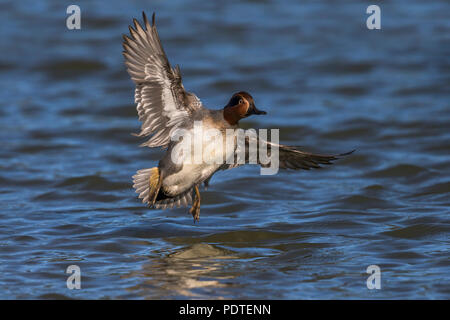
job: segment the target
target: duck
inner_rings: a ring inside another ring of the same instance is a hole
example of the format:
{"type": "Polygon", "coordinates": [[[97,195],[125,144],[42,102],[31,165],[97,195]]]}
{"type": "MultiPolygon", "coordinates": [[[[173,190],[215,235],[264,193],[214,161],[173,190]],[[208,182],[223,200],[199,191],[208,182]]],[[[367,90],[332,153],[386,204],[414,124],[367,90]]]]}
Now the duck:
{"type": "MultiPolygon", "coordinates": [[[[195,222],[199,222],[201,199],[199,187],[203,184],[206,190],[213,175],[219,171],[232,169],[247,164],[256,164],[266,169],[271,163],[264,162],[257,156],[251,163],[248,148],[253,140],[257,143],[257,149],[266,148],[277,151],[277,169],[308,170],[330,164],[334,161],[353,152],[330,155],[316,154],[304,151],[297,147],[279,144],[267,140],[256,134],[246,136],[244,140],[244,156],[237,162],[239,148],[234,144],[229,155],[219,154],[219,158],[232,161],[202,161],[192,161],[190,149],[184,149],[174,158],[174,151],[181,146],[188,146],[193,143],[191,139],[174,139],[174,134],[178,131],[192,133],[199,122],[204,128],[223,132],[240,129],[239,122],[243,119],[256,115],[266,115],[265,111],[258,109],[252,96],[247,91],[240,91],[232,94],[228,102],[224,107],[217,110],[206,108],[195,94],[185,90],[182,81],[180,66],[171,67],[158,35],[153,12],[151,25],[144,11],[142,25],[137,19],[133,19],[134,26],[129,25],[129,35],[123,35],[123,53],[126,68],[135,86],[134,100],[141,125],[140,132],[134,135],[140,138],[149,138],[141,146],[166,150],[156,167],[137,170],[133,177],[133,186],[140,200],[150,208],[161,209],[192,206],[189,211],[195,222]]],[[[217,143],[211,140],[207,145],[201,140],[202,150],[216,151],[217,143]]]]}

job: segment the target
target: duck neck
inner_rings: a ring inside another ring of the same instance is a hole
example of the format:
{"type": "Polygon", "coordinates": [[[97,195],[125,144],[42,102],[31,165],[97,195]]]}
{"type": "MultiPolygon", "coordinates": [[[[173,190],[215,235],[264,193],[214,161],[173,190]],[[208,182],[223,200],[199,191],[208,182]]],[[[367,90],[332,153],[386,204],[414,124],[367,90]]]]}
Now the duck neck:
{"type": "Polygon", "coordinates": [[[226,121],[231,125],[237,125],[239,121],[239,120],[243,118],[240,113],[237,107],[227,107],[223,109],[223,116],[226,121]]]}

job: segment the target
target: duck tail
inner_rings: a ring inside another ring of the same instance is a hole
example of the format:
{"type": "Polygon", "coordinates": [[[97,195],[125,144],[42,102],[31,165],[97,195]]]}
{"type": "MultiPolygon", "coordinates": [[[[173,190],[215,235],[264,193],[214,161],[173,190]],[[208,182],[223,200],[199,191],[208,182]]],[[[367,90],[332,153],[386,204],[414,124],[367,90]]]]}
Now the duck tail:
{"type": "Polygon", "coordinates": [[[159,190],[161,186],[161,179],[160,171],[158,167],[151,168],[143,169],[137,171],[137,172],[133,177],[133,187],[135,188],[135,192],[139,194],[138,198],[142,199],[142,202],[147,204],[150,206],[154,206],[159,190]]]}

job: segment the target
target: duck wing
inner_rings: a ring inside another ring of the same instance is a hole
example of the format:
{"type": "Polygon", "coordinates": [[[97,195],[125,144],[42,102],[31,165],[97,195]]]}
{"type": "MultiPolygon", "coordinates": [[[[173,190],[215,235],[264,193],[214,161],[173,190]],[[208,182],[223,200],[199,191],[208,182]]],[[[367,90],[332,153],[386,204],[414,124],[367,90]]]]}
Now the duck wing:
{"type": "Polygon", "coordinates": [[[316,154],[304,151],[303,151],[298,147],[272,143],[261,138],[256,134],[245,137],[245,151],[239,155],[240,146],[238,147],[234,155],[235,159],[234,164],[224,164],[220,169],[224,170],[234,168],[244,164],[257,164],[264,168],[271,167],[270,158],[273,150],[278,149],[278,160],[280,169],[307,170],[314,168],[321,168],[322,165],[329,165],[340,158],[352,153],[356,150],[344,153],[331,155],[327,154],[316,154]],[[261,159],[259,154],[260,152],[260,148],[263,148],[263,154],[267,154],[267,159],[261,159]],[[253,143],[254,149],[252,149],[257,151],[255,155],[251,156],[249,152],[253,143]]]}
{"type": "MultiPolygon", "coordinates": [[[[289,169],[300,170],[298,169],[308,170],[312,168],[316,169],[321,168],[322,165],[328,165],[333,164],[333,161],[350,154],[354,152],[355,150],[349,152],[338,154],[317,154],[304,151],[301,150],[297,147],[284,145],[278,144],[279,154],[279,168],[284,169],[289,169]]],[[[263,164],[259,162],[262,167],[270,167],[270,163],[263,164]]],[[[276,144],[267,142],[272,148],[276,144]]]]}
{"type": "Polygon", "coordinates": [[[202,104],[196,95],[186,91],[183,86],[179,65],[172,68],[162,47],[155,24],[155,14],[153,14],[151,26],[143,12],[144,29],[137,20],[133,18],[134,28],[129,25],[130,37],[123,35],[123,53],[127,70],[136,85],[135,94],[135,101],[139,118],[142,123],[141,130],[137,137],[152,136],[144,145],[150,147],[167,146],[170,141],[171,133],[185,121],[192,121],[191,115],[197,110],[202,108],[202,104]]]}

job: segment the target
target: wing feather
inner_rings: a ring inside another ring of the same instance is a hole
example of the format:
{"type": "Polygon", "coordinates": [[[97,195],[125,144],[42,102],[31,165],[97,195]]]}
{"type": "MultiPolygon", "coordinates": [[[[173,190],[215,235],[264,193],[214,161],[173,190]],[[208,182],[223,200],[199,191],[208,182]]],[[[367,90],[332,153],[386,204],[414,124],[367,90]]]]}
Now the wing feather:
{"type": "Polygon", "coordinates": [[[142,137],[151,136],[149,140],[143,144],[150,147],[166,146],[170,141],[170,134],[183,123],[192,120],[191,114],[203,107],[200,101],[194,94],[185,91],[183,86],[179,67],[172,68],[162,47],[155,24],[155,16],[153,13],[152,26],[143,12],[144,28],[136,19],[132,19],[135,27],[129,26],[130,36],[123,35],[123,53],[128,73],[136,85],[135,94],[135,101],[139,119],[142,123],[140,133],[136,135],[142,137]]]}
{"type": "MultiPolygon", "coordinates": [[[[279,168],[283,169],[302,170],[318,169],[323,165],[329,165],[340,158],[348,155],[354,152],[355,150],[348,152],[339,154],[331,155],[316,154],[303,151],[299,149],[299,147],[277,144],[261,139],[257,134],[256,136],[246,137],[245,142],[245,164],[249,164],[249,146],[251,139],[257,139],[256,143],[258,155],[257,158],[257,162],[260,166],[265,168],[270,167],[271,163],[263,164],[259,158],[259,149],[261,146],[267,151],[267,155],[270,157],[272,148],[277,147],[279,155],[279,168]]],[[[235,154],[235,160],[234,164],[225,164],[220,168],[223,170],[231,169],[240,166],[237,162],[237,154],[235,154]]]]}
{"type": "MultiPolygon", "coordinates": [[[[279,164],[281,169],[290,169],[297,170],[299,169],[308,170],[312,168],[315,169],[321,168],[322,165],[329,165],[340,158],[350,154],[354,152],[355,150],[349,152],[338,154],[332,155],[316,154],[303,151],[298,148],[298,147],[279,144],[275,144],[258,138],[258,142],[259,141],[268,145],[268,152],[270,152],[270,149],[274,147],[278,147],[279,157],[279,164]]],[[[265,164],[258,163],[263,167],[269,167],[271,163],[265,164]]]]}

